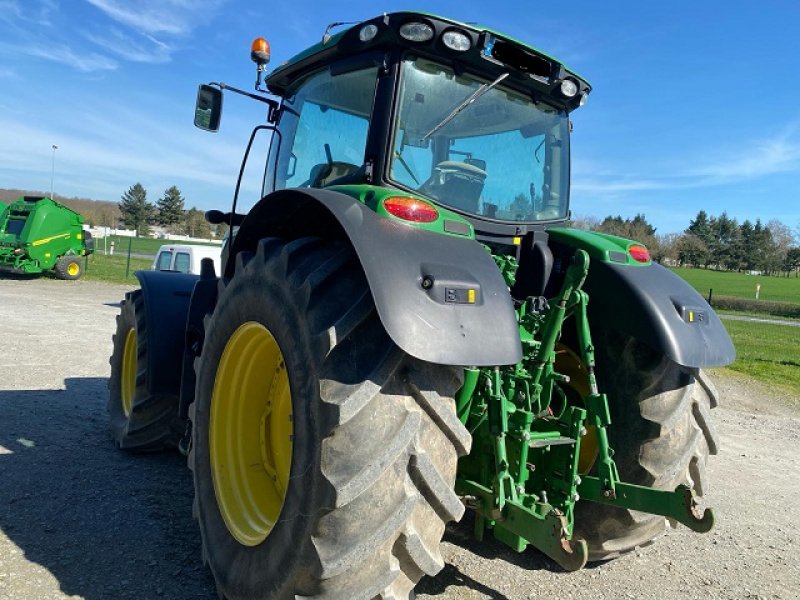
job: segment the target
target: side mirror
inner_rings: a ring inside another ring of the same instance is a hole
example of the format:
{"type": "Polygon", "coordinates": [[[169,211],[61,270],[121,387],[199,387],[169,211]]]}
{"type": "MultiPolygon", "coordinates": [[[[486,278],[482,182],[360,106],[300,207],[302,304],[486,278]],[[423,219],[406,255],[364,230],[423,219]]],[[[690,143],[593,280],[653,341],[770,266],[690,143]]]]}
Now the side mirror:
{"type": "Polygon", "coordinates": [[[199,86],[197,97],[194,121],[194,125],[201,129],[214,132],[218,131],[221,118],[223,95],[221,90],[212,86],[203,84],[199,86]]]}

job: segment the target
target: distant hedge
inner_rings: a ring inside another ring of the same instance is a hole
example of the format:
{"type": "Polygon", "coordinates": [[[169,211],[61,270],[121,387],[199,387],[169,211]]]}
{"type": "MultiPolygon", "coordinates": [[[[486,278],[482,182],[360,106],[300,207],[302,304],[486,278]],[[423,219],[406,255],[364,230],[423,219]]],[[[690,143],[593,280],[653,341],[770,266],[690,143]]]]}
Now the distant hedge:
{"type": "Polygon", "coordinates": [[[800,318],[800,304],[750,299],[727,296],[719,296],[713,295],[711,305],[716,309],[753,312],[769,314],[774,316],[778,316],[796,318],[800,318]]]}

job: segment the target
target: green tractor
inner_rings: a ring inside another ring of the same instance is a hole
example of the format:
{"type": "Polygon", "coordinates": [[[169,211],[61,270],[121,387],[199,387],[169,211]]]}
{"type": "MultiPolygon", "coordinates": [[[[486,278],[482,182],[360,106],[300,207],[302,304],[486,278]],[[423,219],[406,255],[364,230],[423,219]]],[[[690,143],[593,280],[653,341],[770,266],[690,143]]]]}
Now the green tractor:
{"type": "Polygon", "coordinates": [[[553,58],[492,30],[426,14],[406,12],[383,15],[330,35],[261,78],[270,54],[266,40],[254,41],[251,56],[257,64],[256,93],[217,83],[200,86],[194,124],[205,130],[218,130],[224,89],[266,103],[266,118],[250,137],[231,211],[206,213],[210,223],[226,222],[234,233],[224,250],[220,274],[207,262],[201,276],[138,272],[141,288],[125,296],[114,337],[109,406],[114,440],[123,449],[146,451],[176,446],[188,456],[205,561],[225,598],[409,598],[423,575],[435,576],[444,565],[439,546],[447,524],[471,510],[478,540],[488,533],[519,552],[531,545],[570,571],[648,543],[664,532],[668,520],[702,533],[713,527],[712,511],[697,506],[707,484],[706,458],[718,449],[709,413],[718,397],[702,368],[730,363],[736,352],[710,305],[678,277],[654,262],[640,242],[568,228],[570,112],[583,104],[591,88],[587,82],[553,58]]]}

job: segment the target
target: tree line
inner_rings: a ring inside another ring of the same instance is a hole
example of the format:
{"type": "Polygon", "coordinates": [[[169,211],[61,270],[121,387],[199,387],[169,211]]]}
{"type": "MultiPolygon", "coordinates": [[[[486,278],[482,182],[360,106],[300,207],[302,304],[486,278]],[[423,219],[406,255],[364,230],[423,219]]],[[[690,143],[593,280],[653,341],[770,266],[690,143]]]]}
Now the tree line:
{"type": "Polygon", "coordinates": [[[764,225],[759,218],[754,222],[746,220],[740,223],[723,212],[718,218],[701,209],[683,232],[659,235],[643,214],[624,219],[620,216],[607,216],[602,221],[590,217],[577,219],[571,223],[576,227],[600,231],[639,241],[647,246],[653,259],[657,261],[675,265],[748,272],[753,271],[769,274],[800,272],[800,227],[795,235],[790,228],[779,220],[771,220],[764,225]]]}
{"type": "Polygon", "coordinates": [[[209,239],[215,236],[221,237],[224,233],[223,227],[212,227],[205,219],[204,212],[194,207],[185,210],[185,199],[178,187],[173,185],[166,189],[160,198],[153,203],[147,200],[147,190],[138,182],[124,192],[118,205],[122,222],[126,228],[135,230],[137,237],[150,234],[151,225],[159,225],[171,233],[186,235],[192,237],[209,239]]]}

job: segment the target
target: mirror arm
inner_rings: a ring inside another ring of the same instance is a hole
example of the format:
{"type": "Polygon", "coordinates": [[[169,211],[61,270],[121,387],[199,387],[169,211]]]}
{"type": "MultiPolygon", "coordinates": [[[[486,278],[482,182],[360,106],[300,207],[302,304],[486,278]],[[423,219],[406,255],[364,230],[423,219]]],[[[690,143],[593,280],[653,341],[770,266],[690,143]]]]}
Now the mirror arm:
{"type": "Polygon", "coordinates": [[[221,90],[229,90],[233,92],[267,104],[269,105],[268,118],[268,122],[275,122],[275,118],[280,107],[278,102],[274,100],[257,94],[251,93],[223,83],[224,82],[210,82],[208,85],[217,87],[221,90]]]}

